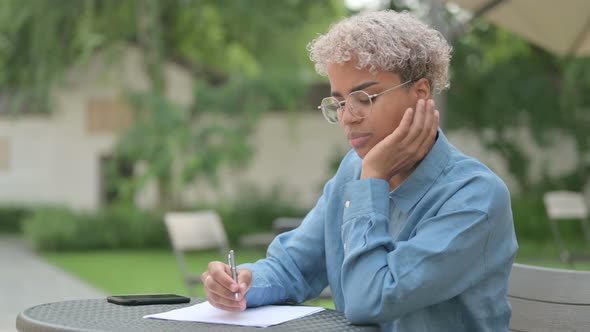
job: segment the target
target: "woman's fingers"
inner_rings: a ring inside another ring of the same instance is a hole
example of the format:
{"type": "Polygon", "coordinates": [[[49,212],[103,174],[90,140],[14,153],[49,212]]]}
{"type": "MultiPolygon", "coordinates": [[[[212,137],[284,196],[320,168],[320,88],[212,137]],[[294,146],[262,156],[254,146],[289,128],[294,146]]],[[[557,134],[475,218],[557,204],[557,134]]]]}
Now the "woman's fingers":
{"type": "Polygon", "coordinates": [[[432,115],[433,119],[430,123],[430,127],[425,133],[425,138],[422,143],[419,149],[421,155],[425,156],[429,152],[435,141],[438,130],[439,124],[439,118],[440,116],[438,110],[433,110],[432,115]]]}
{"type": "Polygon", "coordinates": [[[416,105],[414,118],[407,135],[403,140],[402,144],[409,146],[415,144],[423,132],[425,119],[426,101],[422,99],[419,99],[416,105]]]}
{"type": "Polygon", "coordinates": [[[410,130],[415,114],[415,110],[411,108],[407,108],[398,126],[391,135],[390,135],[385,138],[393,142],[392,143],[397,144],[403,141],[408,134],[410,130]]]}
{"type": "Polygon", "coordinates": [[[231,271],[228,265],[221,262],[210,262],[208,266],[208,270],[201,275],[201,280],[203,283],[205,292],[207,296],[209,303],[213,306],[220,309],[230,311],[243,311],[246,307],[245,295],[251,286],[252,278],[252,272],[248,269],[238,269],[238,282],[234,281],[231,276],[231,271]]]}

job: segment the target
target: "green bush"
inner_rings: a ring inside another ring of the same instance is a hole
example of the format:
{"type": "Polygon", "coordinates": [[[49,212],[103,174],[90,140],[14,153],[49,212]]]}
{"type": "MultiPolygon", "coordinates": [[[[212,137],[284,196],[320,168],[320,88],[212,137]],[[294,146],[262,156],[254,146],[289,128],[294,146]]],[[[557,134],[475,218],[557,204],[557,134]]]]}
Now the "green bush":
{"type": "Polygon", "coordinates": [[[22,221],[30,215],[31,209],[25,207],[9,206],[0,206],[0,233],[17,233],[21,232],[21,227],[22,221]]]}
{"type": "Polygon", "coordinates": [[[164,247],[168,246],[168,239],[161,214],[144,212],[132,207],[118,206],[112,206],[96,214],[92,214],[77,212],[61,207],[49,207],[39,209],[24,221],[24,235],[37,250],[80,250],[103,249],[145,248],[164,247]]]}
{"type": "MultiPolygon", "coordinates": [[[[144,212],[132,206],[121,204],[110,206],[94,214],[78,212],[62,207],[49,207],[39,208],[24,221],[24,235],[37,250],[51,250],[56,251],[75,250],[142,248],[169,247],[169,241],[162,213],[144,212]]],[[[279,217],[303,217],[308,210],[296,208],[295,200],[290,198],[277,187],[265,193],[251,186],[242,189],[241,194],[237,199],[216,205],[195,207],[190,210],[213,209],[219,213],[231,243],[237,244],[240,236],[251,233],[272,231],[272,221],[279,217]]]]}
{"type": "Polygon", "coordinates": [[[279,217],[303,217],[309,210],[299,208],[293,203],[297,201],[291,198],[278,187],[276,187],[266,193],[261,191],[253,186],[247,186],[240,190],[241,194],[234,200],[220,205],[216,208],[224,224],[230,243],[237,244],[239,239],[242,235],[260,232],[272,232],[272,221],[279,217]]]}
{"type": "Polygon", "coordinates": [[[102,223],[104,230],[109,230],[108,239],[113,248],[148,248],[165,247],[169,246],[169,241],[161,213],[142,211],[134,207],[122,205],[108,208],[104,210],[97,215],[98,222],[102,223]]]}
{"type": "Polygon", "coordinates": [[[34,248],[41,250],[54,250],[73,249],[81,244],[84,244],[84,239],[80,238],[81,229],[84,229],[90,221],[88,216],[77,214],[67,208],[55,207],[45,207],[37,210],[28,218],[23,221],[23,229],[25,238],[30,241],[34,248]]]}

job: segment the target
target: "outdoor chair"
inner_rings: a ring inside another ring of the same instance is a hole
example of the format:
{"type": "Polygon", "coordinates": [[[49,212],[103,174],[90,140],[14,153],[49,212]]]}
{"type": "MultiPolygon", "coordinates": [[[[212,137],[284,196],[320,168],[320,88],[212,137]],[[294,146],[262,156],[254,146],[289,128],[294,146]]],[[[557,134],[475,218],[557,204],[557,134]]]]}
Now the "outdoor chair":
{"type": "Polygon", "coordinates": [[[198,212],[170,212],[165,214],[165,222],[168,234],[185,284],[190,296],[195,296],[194,289],[194,285],[201,283],[200,275],[191,273],[188,267],[185,256],[186,252],[210,249],[219,248],[221,252],[221,258],[227,255],[229,248],[227,236],[220,218],[215,211],[200,211],[198,212]]]}
{"type": "Polygon", "coordinates": [[[581,223],[586,242],[590,246],[590,227],[588,223],[588,208],[585,203],[585,199],[583,194],[577,192],[563,191],[554,191],[545,193],[544,198],[544,202],[550,225],[556,244],[560,252],[560,259],[564,262],[571,262],[573,258],[569,251],[566,248],[561,237],[557,220],[579,220],[581,223]]]}
{"type": "Polygon", "coordinates": [[[272,227],[275,234],[278,234],[292,230],[298,227],[302,223],[303,219],[304,218],[288,217],[280,217],[272,221],[272,227]]]}
{"type": "Polygon", "coordinates": [[[590,331],[590,271],[578,271],[548,268],[519,264],[514,264],[510,275],[508,297],[512,307],[512,316],[510,324],[510,330],[515,332],[576,331],[590,331]]]}
{"type": "Polygon", "coordinates": [[[286,217],[279,217],[272,221],[272,231],[268,232],[260,232],[249,234],[244,235],[240,237],[240,245],[244,247],[255,248],[265,250],[276,236],[281,233],[291,230],[298,227],[302,223],[303,218],[286,217]]]}

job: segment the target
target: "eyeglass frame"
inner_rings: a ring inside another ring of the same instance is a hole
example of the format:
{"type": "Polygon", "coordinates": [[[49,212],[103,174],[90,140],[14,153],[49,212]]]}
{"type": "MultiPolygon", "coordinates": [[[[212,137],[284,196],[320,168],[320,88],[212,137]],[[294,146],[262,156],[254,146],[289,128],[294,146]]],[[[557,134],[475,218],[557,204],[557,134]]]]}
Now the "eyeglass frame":
{"type": "MultiPolygon", "coordinates": [[[[337,122],[331,122],[325,114],[322,104],[325,100],[330,98],[335,99],[339,106],[337,112],[342,109],[344,114],[344,109],[347,100],[353,93],[362,92],[366,94],[371,104],[370,106],[371,108],[368,114],[372,111],[373,101],[375,98],[387,92],[392,91],[399,88],[411,83],[418,81],[415,78],[414,80],[410,79],[402,83],[375,94],[370,94],[363,90],[358,90],[350,92],[347,97],[343,101],[339,101],[333,96],[323,98],[319,106],[316,108],[321,111],[325,119],[331,124],[335,124],[340,122],[339,118],[337,122]]],[[[362,119],[368,116],[361,117],[357,115],[351,111],[350,113],[353,117],[362,119]]]]}

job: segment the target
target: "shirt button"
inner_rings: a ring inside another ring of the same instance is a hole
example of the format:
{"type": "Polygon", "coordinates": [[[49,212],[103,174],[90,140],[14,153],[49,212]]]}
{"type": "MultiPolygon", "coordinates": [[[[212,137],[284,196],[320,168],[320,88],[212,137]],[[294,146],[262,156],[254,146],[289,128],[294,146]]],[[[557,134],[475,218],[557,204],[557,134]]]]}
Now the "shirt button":
{"type": "Polygon", "coordinates": [[[345,203],[345,207],[348,208],[350,206],[350,202],[348,199],[345,203]]]}

